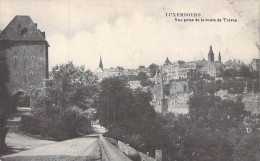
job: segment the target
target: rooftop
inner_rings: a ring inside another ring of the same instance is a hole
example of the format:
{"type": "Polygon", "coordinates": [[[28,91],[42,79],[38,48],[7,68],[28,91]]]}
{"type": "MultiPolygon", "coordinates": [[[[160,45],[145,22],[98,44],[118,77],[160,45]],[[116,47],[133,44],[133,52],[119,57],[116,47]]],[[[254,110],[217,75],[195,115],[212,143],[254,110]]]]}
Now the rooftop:
{"type": "Polygon", "coordinates": [[[37,24],[34,23],[30,17],[31,16],[15,16],[12,20],[5,28],[0,34],[0,40],[15,41],[42,41],[47,42],[45,38],[45,34],[38,29],[37,28],[37,24]]]}

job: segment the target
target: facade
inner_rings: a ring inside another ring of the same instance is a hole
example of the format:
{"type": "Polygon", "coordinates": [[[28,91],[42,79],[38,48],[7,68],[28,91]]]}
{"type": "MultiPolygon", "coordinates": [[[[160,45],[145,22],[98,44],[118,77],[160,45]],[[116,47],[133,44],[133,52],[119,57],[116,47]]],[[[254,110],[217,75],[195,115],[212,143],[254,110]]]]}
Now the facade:
{"type": "Polygon", "coordinates": [[[235,60],[230,60],[226,62],[225,63],[225,68],[228,69],[236,69],[234,70],[239,71],[242,65],[243,67],[244,63],[243,61],[234,59],[235,60]]]}
{"type": "Polygon", "coordinates": [[[102,58],[100,57],[99,65],[95,71],[95,73],[98,77],[99,81],[101,81],[105,78],[110,77],[123,76],[121,75],[130,76],[137,76],[139,72],[144,72],[148,74],[149,73],[147,69],[143,66],[139,66],[139,68],[137,69],[125,69],[121,67],[109,68],[104,68],[103,65],[102,58]]]}
{"type": "Polygon", "coordinates": [[[197,68],[200,74],[205,75],[207,75],[211,77],[218,77],[220,73],[225,67],[222,63],[221,60],[221,56],[220,51],[218,57],[218,61],[214,61],[214,54],[211,44],[210,47],[208,55],[208,59],[207,63],[206,61],[197,68]]]}
{"type": "Polygon", "coordinates": [[[13,19],[0,34],[0,56],[5,58],[7,63],[10,74],[9,77],[8,90],[14,95],[18,92],[22,91],[27,92],[31,88],[43,86],[44,79],[48,79],[49,75],[48,64],[48,49],[49,45],[45,38],[45,33],[37,29],[37,24],[33,23],[32,19],[28,16],[15,16],[13,19]]]}
{"type": "Polygon", "coordinates": [[[165,62],[162,66],[162,70],[158,70],[154,78],[155,84],[159,84],[160,75],[162,74],[164,83],[168,83],[175,80],[186,79],[196,79],[200,73],[200,75],[207,75],[211,77],[217,77],[220,73],[226,67],[222,64],[221,60],[221,56],[220,51],[218,57],[218,61],[214,61],[214,53],[211,45],[210,48],[208,55],[208,61],[204,59],[202,60],[188,62],[182,61],[171,62],[168,57],[166,58],[165,62]]]}
{"type": "Polygon", "coordinates": [[[251,63],[250,64],[252,70],[255,71],[260,71],[260,59],[253,59],[251,63]]]}

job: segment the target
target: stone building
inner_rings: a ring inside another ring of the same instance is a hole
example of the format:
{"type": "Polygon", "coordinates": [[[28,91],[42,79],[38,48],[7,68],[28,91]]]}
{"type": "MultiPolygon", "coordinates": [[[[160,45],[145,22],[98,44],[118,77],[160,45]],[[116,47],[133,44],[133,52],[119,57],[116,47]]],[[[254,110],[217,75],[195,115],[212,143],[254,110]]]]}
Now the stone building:
{"type": "Polygon", "coordinates": [[[32,88],[42,87],[45,79],[48,79],[49,75],[48,53],[48,49],[49,45],[45,37],[45,33],[38,29],[37,28],[37,24],[33,22],[29,16],[15,16],[13,19],[0,34],[0,56],[6,59],[6,60],[10,74],[9,77],[9,82],[7,86],[13,97],[22,92],[28,92],[32,88]]]}
{"type": "Polygon", "coordinates": [[[225,67],[221,61],[221,56],[220,51],[218,57],[218,61],[214,61],[214,53],[212,49],[212,47],[210,44],[210,49],[208,55],[208,61],[204,61],[204,63],[202,64],[197,68],[199,72],[203,75],[209,75],[211,77],[218,77],[220,74],[221,70],[224,70],[225,67]]]}
{"type": "Polygon", "coordinates": [[[260,59],[253,59],[251,63],[250,64],[251,69],[254,71],[260,71],[260,59]]]}

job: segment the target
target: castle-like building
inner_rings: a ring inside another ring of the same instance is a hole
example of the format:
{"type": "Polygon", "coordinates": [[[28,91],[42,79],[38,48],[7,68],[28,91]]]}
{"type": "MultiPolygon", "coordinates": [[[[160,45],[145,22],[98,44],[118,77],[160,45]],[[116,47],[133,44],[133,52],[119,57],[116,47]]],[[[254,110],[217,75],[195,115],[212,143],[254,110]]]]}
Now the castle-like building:
{"type": "Polygon", "coordinates": [[[152,104],[157,112],[164,114],[168,112],[179,113],[188,113],[188,103],[189,96],[193,93],[189,88],[188,79],[196,79],[201,76],[213,77],[217,77],[220,73],[226,67],[222,64],[221,57],[221,53],[219,52],[217,61],[215,61],[212,46],[210,46],[208,56],[208,60],[202,59],[204,60],[193,61],[189,62],[181,61],[171,62],[168,57],[166,59],[164,63],[157,71],[154,77],[155,84],[151,91],[154,97],[153,98],[152,104]]]}
{"type": "Polygon", "coordinates": [[[211,45],[209,51],[208,56],[208,60],[202,59],[204,60],[193,61],[189,62],[181,61],[171,62],[168,57],[166,58],[165,62],[162,66],[161,70],[158,70],[154,78],[155,82],[155,84],[158,84],[160,80],[160,75],[162,75],[164,83],[165,82],[169,82],[173,80],[184,79],[194,79],[199,76],[204,75],[206,75],[212,77],[216,77],[220,75],[221,70],[225,68],[221,60],[221,54],[219,51],[218,60],[219,61],[214,61],[214,53],[211,45]]]}
{"type": "Polygon", "coordinates": [[[9,82],[7,86],[12,96],[13,96],[22,91],[27,93],[29,89],[43,86],[44,80],[49,78],[48,49],[49,45],[45,37],[45,32],[43,32],[37,28],[37,24],[33,22],[29,16],[15,16],[12,20],[0,34],[0,58],[5,60],[7,64],[9,71],[9,82]]]}

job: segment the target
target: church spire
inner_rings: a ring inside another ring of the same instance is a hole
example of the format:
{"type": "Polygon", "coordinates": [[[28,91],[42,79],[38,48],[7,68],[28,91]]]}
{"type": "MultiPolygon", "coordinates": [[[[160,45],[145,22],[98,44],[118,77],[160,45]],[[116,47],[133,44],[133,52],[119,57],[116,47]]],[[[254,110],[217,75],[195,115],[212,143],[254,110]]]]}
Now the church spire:
{"type": "Polygon", "coordinates": [[[210,49],[208,55],[208,61],[213,62],[214,62],[214,55],[211,44],[210,47],[210,49]]]}
{"type": "Polygon", "coordinates": [[[103,65],[101,55],[100,56],[99,68],[103,70],[103,65]]]}
{"type": "Polygon", "coordinates": [[[218,61],[221,62],[221,54],[219,50],[219,52],[218,61]]]}

